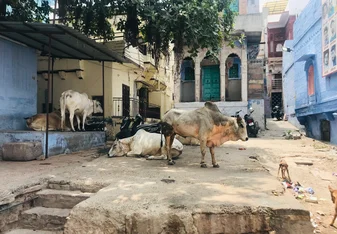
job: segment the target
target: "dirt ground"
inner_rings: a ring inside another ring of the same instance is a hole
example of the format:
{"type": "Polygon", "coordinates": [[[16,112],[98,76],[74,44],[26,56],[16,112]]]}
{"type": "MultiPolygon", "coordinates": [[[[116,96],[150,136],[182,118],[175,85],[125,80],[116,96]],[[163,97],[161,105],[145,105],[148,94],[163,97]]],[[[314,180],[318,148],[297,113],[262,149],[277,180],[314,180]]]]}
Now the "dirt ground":
{"type": "MultiPolygon", "coordinates": [[[[315,191],[314,195],[318,200],[318,204],[305,202],[304,199],[299,201],[302,205],[312,213],[312,219],[317,226],[316,233],[337,233],[337,229],[329,226],[333,215],[333,206],[328,188],[328,184],[337,189],[337,177],[331,174],[337,171],[337,154],[336,147],[309,138],[303,137],[299,140],[287,140],[282,137],[283,132],[289,130],[295,130],[295,128],[287,122],[268,120],[267,124],[268,130],[262,132],[258,138],[251,139],[247,142],[229,142],[224,144],[221,149],[217,149],[216,153],[221,169],[228,170],[232,170],[231,168],[245,167],[245,164],[238,165],[234,165],[235,159],[232,164],[229,158],[241,157],[242,155],[249,156],[251,161],[259,162],[264,168],[268,169],[270,174],[276,177],[280,159],[284,158],[289,165],[290,176],[293,182],[298,182],[305,188],[310,187],[315,191]],[[296,165],[297,161],[313,162],[312,166],[296,165]],[[217,152],[223,152],[224,149],[227,154],[217,154],[217,152]],[[239,150],[239,148],[245,148],[245,151],[239,150]]],[[[121,165],[125,165],[126,170],[134,170],[127,167],[127,160],[133,159],[119,159],[115,161],[106,157],[104,150],[93,149],[89,151],[80,152],[69,155],[54,156],[44,161],[18,162],[10,162],[0,161],[0,203],[12,199],[16,191],[21,188],[36,184],[48,179],[61,178],[77,180],[89,185],[100,183],[106,186],[120,176],[110,169],[117,166],[116,162],[121,165]]],[[[155,164],[157,169],[169,172],[165,161],[159,162],[152,162],[135,159],[140,163],[147,165],[155,164]]],[[[189,165],[191,167],[198,167],[199,154],[189,165]]],[[[195,149],[188,146],[186,150],[193,150],[194,154],[198,154],[197,145],[195,149]]],[[[293,196],[292,188],[286,190],[287,195],[293,196]]],[[[208,152],[206,161],[210,167],[210,157],[208,152]]],[[[178,162],[173,168],[181,169],[178,162]]]]}
{"type": "MultiPolygon", "coordinates": [[[[297,129],[287,122],[268,120],[267,126],[270,130],[263,131],[258,139],[254,139],[246,143],[246,148],[254,153],[262,164],[268,169],[272,175],[277,176],[278,164],[281,159],[285,159],[289,166],[290,176],[293,182],[299,182],[305,188],[310,187],[315,191],[314,195],[318,200],[318,204],[305,202],[305,199],[299,200],[302,205],[311,212],[313,221],[317,226],[316,233],[325,233],[323,234],[337,233],[337,228],[329,226],[333,216],[334,208],[327,185],[337,189],[337,177],[332,174],[337,172],[337,154],[336,147],[310,138],[304,137],[299,140],[285,140],[282,136],[284,131],[297,129]],[[312,166],[304,165],[298,165],[294,162],[313,162],[312,166]]],[[[294,194],[293,190],[289,188],[286,193],[294,194]]],[[[334,225],[337,226],[337,220],[334,225]]]]}

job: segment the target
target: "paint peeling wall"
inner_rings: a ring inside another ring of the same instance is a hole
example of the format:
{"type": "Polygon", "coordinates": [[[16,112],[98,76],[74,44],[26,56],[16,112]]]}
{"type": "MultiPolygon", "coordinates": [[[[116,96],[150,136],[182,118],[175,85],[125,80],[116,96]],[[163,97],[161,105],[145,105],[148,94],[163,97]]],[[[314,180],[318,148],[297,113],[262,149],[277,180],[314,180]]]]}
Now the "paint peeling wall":
{"type": "MultiPolygon", "coordinates": [[[[76,133],[68,132],[55,132],[51,131],[53,132],[49,132],[48,149],[48,154],[49,156],[80,151],[83,150],[87,150],[96,147],[103,146],[105,143],[105,132],[74,132],[76,133]]],[[[45,154],[45,132],[33,131],[9,131],[0,133],[0,152],[3,144],[13,142],[41,142],[43,146],[43,154],[45,154]]]]}
{"type": "Polygon", "coordinates": [[[0,38],[0,130],[21,130],[26,129],[24,117],[28,117],[35,114],[37,110],[37,59],[35,50],[26,47],[16,43],[0,38]]]}

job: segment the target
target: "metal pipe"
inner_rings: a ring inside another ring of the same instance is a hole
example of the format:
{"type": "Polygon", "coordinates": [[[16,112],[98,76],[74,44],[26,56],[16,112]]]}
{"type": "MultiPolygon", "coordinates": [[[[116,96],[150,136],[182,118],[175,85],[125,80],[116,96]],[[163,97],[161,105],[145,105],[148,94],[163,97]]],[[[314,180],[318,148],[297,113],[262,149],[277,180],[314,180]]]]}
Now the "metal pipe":
{"type": "Polygon", "coordinates": [[[45,158],[48,158],[48,145],[49,123],[49,111],[50,93],[50,78],[51,58],[51,37],[49,37],[48,48],[48,73],[47,90],[47,95],[46,112],[46,130],[45,147],[45,158]]]}
{"type": "Polygon", "coordinates": [[[104,61],[102,61],[102,87],[103,93],[102,91],[103,97],[103,103],[102,107],[103,111],[103,121],[104,123],[105,113],[105,107],[104,109],[105,103],[105,82],[104,67],[104,61]]]}
{"type": "Polygon", "coordinates": [[[53,97],[54,91],[54,66],[55,60],[53,56],[52,58],[52,66],[51,81],[51,96],[50,94],[51,98],[51,105],[52,109],[51,112],[53,112],[54,102],[52,101],[54,101],[53,97]]]}

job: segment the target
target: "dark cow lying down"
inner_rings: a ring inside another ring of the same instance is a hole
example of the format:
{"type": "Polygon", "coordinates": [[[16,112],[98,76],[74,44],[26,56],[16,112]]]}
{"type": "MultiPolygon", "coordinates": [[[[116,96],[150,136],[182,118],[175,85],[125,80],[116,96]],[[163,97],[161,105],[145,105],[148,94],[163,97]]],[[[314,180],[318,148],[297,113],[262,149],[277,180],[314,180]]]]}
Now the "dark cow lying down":
{"type": "Polygon", "coordinates": [[[215,159],[214,151],[214,147],[219,146],[228,141],[235,141],[239,140],[246,141],[248,140],[245,121],[240,117],[229,117],[222,114],[216,105],[210,102],[206,102],[204,107],[196,109],[197,110],[188,111],[173,109],[169,110],[162,118],[162,131],[165,136],[168,158],[168,164],[172,166],[175,162],[172,160],[171,153],[171,146],[176,134],[185,137],[192,137],[198,139],[200,142],[201,156],[201,167],[207,167],[205,161],[206,145],[210,150],[213,167],[219,167],[215,159]]]}

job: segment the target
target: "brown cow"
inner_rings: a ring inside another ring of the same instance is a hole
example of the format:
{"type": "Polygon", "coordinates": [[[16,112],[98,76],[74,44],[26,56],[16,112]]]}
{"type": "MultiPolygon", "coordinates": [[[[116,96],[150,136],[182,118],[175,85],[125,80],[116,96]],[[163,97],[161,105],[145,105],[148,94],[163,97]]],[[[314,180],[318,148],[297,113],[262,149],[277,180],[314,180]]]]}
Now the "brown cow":
{"type": "Polygon", "coordinates": [[[165,141],[167,149],[168,159],[168,164],[171,165],[175,164],[171,156],[171,147],[175,134],[185,137],[192,137],[197,139],[200,141],[201,155],[201,167],[207,167],[205,161],[206,145],[210,150],[213,167],[218,168],[219,166],[215,160],[214,151],[214,146],[219,146],[228,141],[236,141],[238,140],[247,141],[248,139],[245,121],[240,117],[231,117],[225,116],[221,113],[216,105],[210,102],[206,102],[204,107],[196,109],[197,110],[188,111],[173,109],[169,110],[163,117],[161,122],[162,124],[162,131],[165,136],[165,141]]]}
{"type": "MultiPolygon", "coordinates": [[[[41,113],[27,118],[25,118],[27,127],[36,131],[45,131],[46,129],[46,115],[45,113],[41,113]]],[[[48,130],[53,131],[61,130],[61,114],[58,110],[53,112],[49,113],[48,117],[49,117],[49,124],[48,130]]],[[[69,118],[67,118],[66,123],[66,131],[71,131],[69,118]]],[[[77,121],[75,121],[75,126],[77,125],[77,121]]]]}

